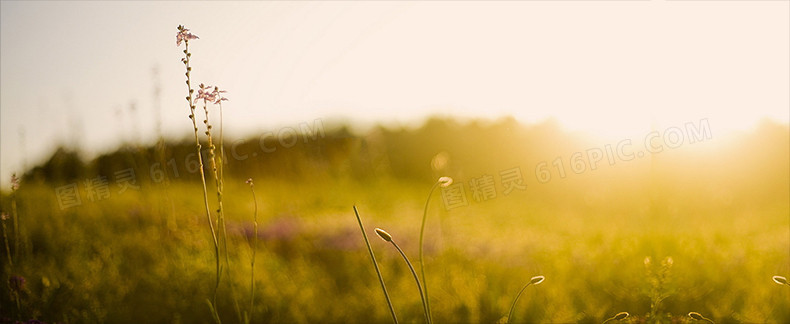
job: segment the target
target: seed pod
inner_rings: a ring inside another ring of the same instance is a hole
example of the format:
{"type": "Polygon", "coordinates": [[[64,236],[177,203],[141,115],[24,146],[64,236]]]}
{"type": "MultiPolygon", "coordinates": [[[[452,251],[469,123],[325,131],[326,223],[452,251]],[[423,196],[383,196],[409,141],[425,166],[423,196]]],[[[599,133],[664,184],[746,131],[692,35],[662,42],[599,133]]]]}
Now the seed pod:
{"type": "Polygon", "coordinates": [[[388,233],[382,229],[378,228],[375,229],[376,234],[384,240],[388,242],[392,242],[392,236],[388,233]]]}
{"type": "Polygon", "coordinates": [[[438,183],[439,181],[441,187],[447,187],[453,183],[453,179],[449,177],[441,177],[438,179],[438,183]]]}

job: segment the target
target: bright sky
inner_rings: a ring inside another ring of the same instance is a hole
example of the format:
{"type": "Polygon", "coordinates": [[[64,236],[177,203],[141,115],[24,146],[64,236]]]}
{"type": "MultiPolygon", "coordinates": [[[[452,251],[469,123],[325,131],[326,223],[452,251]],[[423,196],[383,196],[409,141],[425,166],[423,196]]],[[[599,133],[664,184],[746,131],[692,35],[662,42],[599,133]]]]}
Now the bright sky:
{"type": "Polygon", "coordinates": [[[291,126],[321,118],[359,122],[415,123],[432,114],[494,118],[509,114],[524,122],[537,122],[554,117],[566,128],[610,137],[649,131],[651,124],[673,126],[708,117],[713,132],[749,128],[765,117],[786,123],[790,120],[790,10],[788,1],[654,1],[629,1],[383,2],[303,2],[299,1],[185,2],[164,3],[148,1],[31,2],[1,1],[0,10],[0,177],[2,184],[27,161],[31,164],[48,156],[56,143],[78,141],[88,153],[106,151],[127,140],[153,141],[157,116],[153,89],[160,84],[162,128],[171,137],[191,134],[180,49],[175,46],[176,25],[184,24],[201,38],[191,43],[194,80],[227,88],[230,101],[224,106],[226,130],[233,136],[252,135],[274,127],[291,126]]]}

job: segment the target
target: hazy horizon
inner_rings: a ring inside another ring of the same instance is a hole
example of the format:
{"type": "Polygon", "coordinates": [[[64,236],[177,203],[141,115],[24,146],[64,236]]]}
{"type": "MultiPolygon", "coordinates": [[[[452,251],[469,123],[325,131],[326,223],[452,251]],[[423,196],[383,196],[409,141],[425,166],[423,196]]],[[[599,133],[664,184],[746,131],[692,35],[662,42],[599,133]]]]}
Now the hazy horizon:
{"type": "Polygon", "coordinates": [[[180,50],[175,44],[176,25],[184,24],[201,38],[191,43],[196,82],[215,84],[229,91],[224,116],[227,135],[232,138],[320,119],[346,121],[353,125],[394,124],[416,125],[429,116],[496,119],[509,115],[528,125],[553,118],[565,129],[613,139],[708,118],[719,133],[750,129],[766,118],[786,125],[790,119],[790,64],[790,23],[787,15],[788,1],[764,1],[757,4],[741,1],[690,3],[681,1],[611,2],[459,2],[230,2],[218,6],[211,2],[2,2],[0,34],[0,132],[0,183],[7,184],[11,173],[46,157],[58,143],[72,143],[90,154],[107,151],[127,141],[151,142],[156,138],[159,113],[163,135],[174,138],[190,134],[180,50]]]}

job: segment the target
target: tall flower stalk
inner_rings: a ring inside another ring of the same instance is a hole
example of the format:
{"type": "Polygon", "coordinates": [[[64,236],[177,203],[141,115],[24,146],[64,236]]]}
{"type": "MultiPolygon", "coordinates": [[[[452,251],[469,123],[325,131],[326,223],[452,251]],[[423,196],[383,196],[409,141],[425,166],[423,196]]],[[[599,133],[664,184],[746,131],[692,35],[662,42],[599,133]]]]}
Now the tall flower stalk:
{"type": "Polygon", "coordinates": [[[393,239],[389,233],[382,229],[376,227],[375,231],[379,237],[383,239],[383,240],[392,244],[400,254],[406,263],[414,278],[419,292],[423,307],[426,323],[430,323],[426,301],[420,281],[411,263],[408,258],[402,250],[393,239]]]}
{"type": "Polygon", "coordinates": [[[215,97],[214,103],[218,105],[219,109],[220,122],[219,127],[219,147],[220,153],[219,160],[220,170],[219,168],[220,188],[224,191],[224,174],[226,162],[226,158],[224,149],[223,112],[222,105],[222,101],[226,101],[229,100],[222,95],[222,94],[227,92],[225,90],[221,90],[215,86],[213,93],[215,97]]]}
{"type": "MultiPolygon", "coordinates": [[[[235,308],[240,322],[242,319],[241,313],[236,296],[232,280],[230,280],[230,266],[228,248],[228,242],[227,229],[223,205],[223,180],[221,176],[222,172],[222,162],[217,160],[216,150],[211,131],[213,127],[209,118],[208,103],[218,104],[223,100],[227,100],[226,98],[222,98],[218,87],[207,86],[201,83],[198,90],[198,95],[193,99],[196,101],[203,99],[203,108],[205,116],[204,122],[206,130],[205,133],[207,139],[209,160],[216,189],[217,201],[217,228],[222,231],[219,237],[219,243],[225,256],[225,266],[230,283],[231,293],[234,299],[235,308]]],[[[218,289],[220,282],[218,278],[216,290],[218,289]]]]}
{"type": "Polygon", "coordinates": [[[513,323],[513,319],[515,308],[516,305],[520,297],[526,289],[528,287],[531,285],[536,285],[541,283],[545,280],[545,276],[534,276],[536,277],[532,277],[530,281],[521,289],[515,298],[511,306],[507,319],[507,323],[513,323]]]}
{"type": "Polygon", "coordinates": [[[252,178],[250,178],[245,182],[249,184],[253,199],[254,204],[253,225],[253,231],[254,229],[253,237],[251,245],[252,254],[251,261],[251,268],[250,291],[250,304],[249,313],[248,317],[247,322],[251,322],[253,314],[254,306],[254,293],[255,289],[254,272],[255,268],[256,254],[258,235],[258,224],[257,220],[258,210],[258,206],[256,197],[254,189],[254,184],[252,178]]]}
{"type": "Polygon", "coordinates": [[[432,187],[429,193],[424,207],[424,211],[421,223],[419,242],[419,259],[425,300],[425,304],[428,315],[428,323],[432,324],[432,316],[429,299],[428,290],[428,286],[425,275],[424,256],[424,232],[429,204],[433,193],[438,186],[447,187],[452,184],[453,180],[449,177],[440,177],[432,187]]]}
{"type": "Polygon", "coordinates": [[[179,24],[177,36],[177,47],[183,41],[185,45],[184,53],[184,57],[181,62],[184,63],[186,71],[185,75],[188,92],[186,99],[189,105],[190,111],[189,117],[192,121],[196,148],[202,185],[207,220],[209,225],[214,245],[216,268],[216,283],[212,301],[210,305],[216,321],[221,322],[216,311],[216,301],[217,289],[219,284],[221,271],[220,268],[219,243],[216,231],[213,222],[210,209],[203,162],[202,161],[202,147],[200,143],[198,130],[195,113],[196,107],[194,104],[193,96],[194,90],[191,84],[191,74],[192,68],[190,64],[191,53],[189,51],[189,41],[193,39],[199,38],[188,31],[190,30],[179,24]]]}

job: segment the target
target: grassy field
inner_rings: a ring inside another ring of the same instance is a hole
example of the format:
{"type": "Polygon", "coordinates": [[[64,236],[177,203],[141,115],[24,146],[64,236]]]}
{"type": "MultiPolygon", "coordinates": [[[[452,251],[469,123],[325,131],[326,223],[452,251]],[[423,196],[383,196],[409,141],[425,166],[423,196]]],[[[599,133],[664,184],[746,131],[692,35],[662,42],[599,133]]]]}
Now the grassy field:
{"type": "MultiPolygon", "coordinates": [[[[386,323],[392,320],[352,209],[358,207],[400,322],[424,323],[423,307],[413,277],[397,251],[373,233],[376,226],[389,232],[417,266],[420,223],[427,194],[439,175],[446,175],[465,185],[467,204],[448,209],[440,188],[434,194],[428,209],[425,239],[425,265],[431,309],[436,323],[503,323],[515,295],[532,276],[545,275],[545,282],[527,288],[516,306],[514,321],[534,323],[600,323],[620,312],[629,312],[626,323],[694,323],[688,312],[697,312],[717,323],[790,323],[790,288],[772,282],[772,275],[790,276],[790,216],[787,127],[768,125],[760,132],[705,146],[687,147],[559,178],[554,167],[551,180],[540,184],[534,171],[540,161],[571,156],[576,150],[569,144],[553,154],[526,157],[501,153],[495,156],[478,144],[462,150],[435,139],[418,148],[434,154],[444,148],[455,158],[452,167],[432,171],[430,161],[413,152],[414,159],[435,175],[399,176],[397,170],[398,146],[373,144],[390,156],[388,174],[359,177],[346,170],[281,176],[276,168],[255,179],[259,226],[254,275],[254,304],[250,292],[254,202],[242,168],[230,165],[223,198],[227,222],[229,269],[224,268],[216,299],[217,312],[224,323],[386,323]],[[486,174],[495,175],[495,198],[476,201],[469,182],[486,174]],[[520,167],[526,187],[505,194],[499,175],[500,171],[520,167]]],[[[166,184],[137,179],[137,187],[118,194],[119,186],[110,181],[109,197],[89,199],[84,186],[90,174],[76,180],[82,194],[79,206],[60,207],[55,189],[64,184],[27,177],[16,192],[3,193],[4,233],[10,256],[3,252],[3,275],[8,285],[2,296],[2,317],[11,320],[80,323],[213,323],[209,303],[215,287],[215,255],[204,211],[202,189],[194,173],[166,184]],[[23,276],[23,287],[14,282],[23,276]],[[12,201],[18,206],[13,216],[12,201]]],[[[425,138],[416,130],[399,135],[403,141],[425,138]]],[[[337,162],[354,168],[353,157],[337,162]]],[[[500,142],[499,151],[510,151],[510,144],[500,142]]]]}

